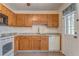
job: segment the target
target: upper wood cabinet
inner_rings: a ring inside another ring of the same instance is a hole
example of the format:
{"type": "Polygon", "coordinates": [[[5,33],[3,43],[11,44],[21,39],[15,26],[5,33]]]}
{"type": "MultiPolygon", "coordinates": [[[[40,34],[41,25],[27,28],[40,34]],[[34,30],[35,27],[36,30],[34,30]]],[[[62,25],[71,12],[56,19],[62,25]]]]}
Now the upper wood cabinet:
{"type": "Polygon", "coordinates": [[[57,14],[48,14],[48,26],[51,27],[58,27],[59,23],[59,15],[57,14]]]}
{"type": "Polygon", "coordinates": [[[31,24],[45,24],[49,26],[47,27],[58,27],[59,25],[59,15],[57,14],[16,14],[14,13],[2,4],[0,4],[0,13],[4,13],[3,14],[8,16],[8,25],[11,26],[19,26],[23,27],[24,26],[29,27],[33,25],[31,24]]]}
{"type": "Polygon", "coordinates": [[[40,14],[32,14],[32,18],[31,18],[33,22],[33,24],[40,24],[39,15],[40,14]]]}
{"type": "Polygon", "coordinates": [[[41,24],[47,24],[47,23],[48,17],[47,19],[48,15],[46,14],[39,14],[40,25],[41,24]]]}
{"type": "Polygon", "coordinates": [[[0,3],[0,12],[2,7],[0,3]]]}
{"type": "Polygon", "coordinates": [[[2,11],[1,12],[6,15],[7,15],[7,8],[4,6],[2,6],[2,11]]]}
{"type": "Polygon", "coordinates": [[[8,25],[11,26],[15,26],[16,24],[16,15],[12,12],[8,10],[6,15],[8,16],[8,25]]]}
{"type": "Polygon", "coordinates": [[[17,14],[16,17],[16,26],[24,26],[25,24],[24,25],[25,20],[24,16],[26,15],[22,14],[17,14]]]}
{"type": "Polygon", "coordinates": [[[13,13],[13,18],[12,16],[13,19],[13,23],[12,21],[13,26],[16,26],[16,14],[13,13]]]}
{"type": "Polygon", "coordinates": [[[0,4],[0,13],[4,14],[4,15],[8,16],[8,25],[11,26],[15,26],[16,24],[16,15],[10,10],[2,4],[0,4]]]}
{"type": "Polygon", "coordinates": [[[16,15],[13,13],[11,13],[11,17],[10,15],[11,18],[10,21],[11,21],[10,25],[12,26],[16,26],[16,15]]]}
{"type": "Polygon", "coordinates": [[[25,23],[24,21],[25,25],[25,26],[29,27],[32,26],[32,15],[30,14],[25,14],[24,18],[25,16],[25,23]]]}
{"type": "Polygon", "coordinates": [[[47,14],[33,14],[33,15],[32,19],[34,24],[47,24],[47,14]]]}
{"type": "Polygon", "coordinates": [[[0,4],[0,14],[2,10],[2,4],[0,4]]]}
{"type": "Polygon", "coordinates": [[[8,17],[8,25],[11,26],[12,20],[12,13],[9,11],[7,11],[8,17]]]}
{"type": "Polygon", "coordinates": [[[0,12],[3,14],[7,15],[7,9],[4,5],[0,4],[0,12]]]}
{"type": "Polygon", "coordinates": [[[31,15],[27,14],[17,14],[16,17],[16,26],[32,26],[32,22],[31,15]]]}
{"type": "Polygon", "coordinates": [[[49,26],[47,27],[56,27],[56,29],[59,25],[59,15],[57,14],[17,14],[16,17],[16,26],[32,26],[32,24],[45,24],[49,26]]]}

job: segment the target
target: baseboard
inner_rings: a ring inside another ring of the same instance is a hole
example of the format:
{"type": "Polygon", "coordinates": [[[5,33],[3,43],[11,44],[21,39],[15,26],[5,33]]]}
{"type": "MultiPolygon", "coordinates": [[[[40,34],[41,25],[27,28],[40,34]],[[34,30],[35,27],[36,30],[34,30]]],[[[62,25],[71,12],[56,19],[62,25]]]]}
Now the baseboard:
{"type": "Polygon", "coordinates": [[[60,51],[55,51],[43,50],[19,50],[15,52],[62,52],[59,50],[60,51]]]}
{"type": "Polygon", "coordinates": [[[48,52],[48,50],[17,50],[19,51],[15,51],[18,52],[48,52]]]}

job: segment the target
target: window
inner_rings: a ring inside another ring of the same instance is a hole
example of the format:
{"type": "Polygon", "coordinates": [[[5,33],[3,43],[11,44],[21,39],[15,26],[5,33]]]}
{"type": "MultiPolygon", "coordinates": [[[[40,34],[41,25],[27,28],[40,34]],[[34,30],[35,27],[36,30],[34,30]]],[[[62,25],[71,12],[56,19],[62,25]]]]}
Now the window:
{"type": "MultiPolygon", "coordinates": [[[[75,20],[75,13],[76,13],[75,9],[72,8],[73,10],[70,9],[73,5],[72,3],[68,8],[68,9],[65,10],[63,13],[64,14],[64,21],[65,23],[64,24],[65,24],[65,34],[70,34],[70,35],[74,35],[74,32],[75,32],[75,22],[74,21],[75,20]]],[[[74,5],[75,5],[75,4],[74,5]]]]}

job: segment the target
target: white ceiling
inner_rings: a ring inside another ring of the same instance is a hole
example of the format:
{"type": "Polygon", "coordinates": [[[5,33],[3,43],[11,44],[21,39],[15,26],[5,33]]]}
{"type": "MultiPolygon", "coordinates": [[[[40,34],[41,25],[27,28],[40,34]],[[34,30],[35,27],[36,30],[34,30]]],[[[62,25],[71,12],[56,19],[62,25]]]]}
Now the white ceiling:
{"type": "Polygon", "coordinates": [[[27,4],[25,3],[5,3],[5,5],[6,5],[12,9],[12,10],[17,11],[48,11],[57,10],[61,7],[62,3],[31,3],[31,6],[27,6],[27,4]]]}

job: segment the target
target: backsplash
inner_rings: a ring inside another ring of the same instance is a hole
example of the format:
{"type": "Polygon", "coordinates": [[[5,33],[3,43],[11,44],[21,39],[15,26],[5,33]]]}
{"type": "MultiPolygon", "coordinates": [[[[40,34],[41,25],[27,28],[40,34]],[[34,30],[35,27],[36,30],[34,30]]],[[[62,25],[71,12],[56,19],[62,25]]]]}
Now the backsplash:
{"type": "Polygon", "coordinates": [[[14,32],[19,33],[38,33],[38,29],[39,27],[39,32],[42,33],[58,33],[58,29],[56,28],[50,28],[45,25],[34,25],[31,27],[14,27],[4,26],[0,26],[0,33],[8,33],[6,32],[11,33],[13,32],[14,34],[14,32]]]}

